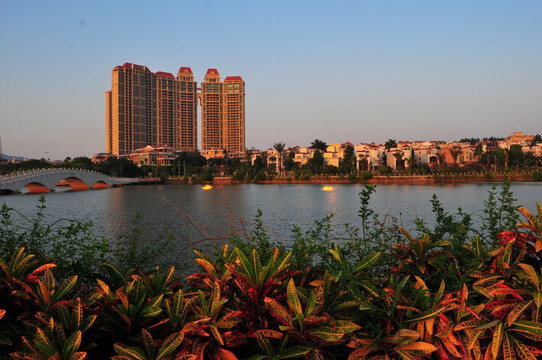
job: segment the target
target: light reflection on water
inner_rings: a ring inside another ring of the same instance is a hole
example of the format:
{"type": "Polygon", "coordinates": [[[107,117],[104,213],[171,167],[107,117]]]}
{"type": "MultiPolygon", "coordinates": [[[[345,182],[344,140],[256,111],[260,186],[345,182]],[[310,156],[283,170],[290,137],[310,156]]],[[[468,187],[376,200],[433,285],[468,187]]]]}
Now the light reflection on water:
{"type": "MultiPolygon", "coordinates": [[[[170,229],[179,243],[186,246],[203,240],[208,243],[225,239],[232,232],[242,233],[248,230],[259,208],[263,211],[264,225],[271,230],[272,239],[289,244],[292,240],[292,228],[294,224],[306,230],[317,220],[333,213],[332,223],[339,237],[344,223],[359,224],[357,213],[360,207],[359,194],[364,185],[356,184],[335,184],[332,191],[322,191],[322,184],[276,184],[272,185],[240,184],[217,187],[204,191],[200,186],[178,185],[152,185],[72,192],[45,194],[46,220],[52,222],[62,219],[75,219],[94,222],[94,235],[114,239],[120,233],[130,230],[139,211],[141,224],[145,230],[144,236],[149,242],[157,238],[164,228],[170,229]]],[[[449,212],[454,213],[460,207],[466,212],[472,214],[474,222],[480,219],[492,183],[470,183],[457,185],[379,185],[371,198],[370,207],[382,215],[389,214],[397,218],[399,223],[407,229],[413,229],[412,219],[419,217],[431,223],[431,198],[434,193],[449,212]]],[[[542,183],[513,183],[512,189],[518,205],[522,204],[533,211],[536,201],[542,202],[542,183]]],[[[37,210],[39,195],[25,194],[17,194],[0,197],[0,203],[4,202],[26,216],[32,218],[37,210]]]]}

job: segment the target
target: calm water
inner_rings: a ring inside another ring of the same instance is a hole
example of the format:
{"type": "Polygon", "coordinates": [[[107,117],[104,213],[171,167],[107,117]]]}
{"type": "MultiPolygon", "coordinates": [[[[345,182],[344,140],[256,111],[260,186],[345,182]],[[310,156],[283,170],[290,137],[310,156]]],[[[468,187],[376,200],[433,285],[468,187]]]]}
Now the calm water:
{"type": "MultiPolygon", "coordinates": [[[[333,213],[332,223],[336,229],[343,229],[343,223],[358,224],[357,212],[360,205],[358,194],[364,186],[356,184],[339,184],[333,186],[334,191],[322,191],[323,185],[311,184],[265,185],[249,184],[219,186],[205,192],[200,186],[178,185],[151,185],[76,192],[46,193],[46,220],[51,223],[63,218],[92,221],[95,226],[94,231],[97,236],[115,238],[118,233],[131,229],[138,212],[145,231],[145,238],[151,241],[165,228],[170,228],[179,243],[189,245],[198,242],[224,239],[232,231],[241,232],[249,230],[258,209],[262,209],[264,225],[271,231],[272,239],[289,243],[292,238],[291,228],[295,224],[306,230],[317,220],[333,213]]],[[[492,183],[471,183],[456,185],[379,185],[371,200],[371,207],[381,215],[388,214],[395,216],[406,229],[413,228],[412,219],[418,217],[431,221],[431,197],[436,194],[447,210],[454,213],[458,207],[471,214],[476,221],[481,215],[484,204],[492,187],[492,183]]],[[[518,205],[523,205],[532,210],[536,201],[542,202],[542,183],[514,183],[512,189],[518,205]]],[[[0,197],[0,203],[5,203],[25,216],[34,217],[40,194],[16,194],[0,197]]]]}

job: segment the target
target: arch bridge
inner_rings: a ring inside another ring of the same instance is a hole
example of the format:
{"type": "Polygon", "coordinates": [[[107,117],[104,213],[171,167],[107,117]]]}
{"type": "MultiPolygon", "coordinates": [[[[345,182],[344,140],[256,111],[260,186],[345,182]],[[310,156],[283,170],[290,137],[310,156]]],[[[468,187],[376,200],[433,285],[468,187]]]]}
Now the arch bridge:
{"type": "Polygon", "coordinates": [[[130,178],[119,178],[106,175],[98,172],[80,169],[39,169],[9,174],[0,177],[0,191],[6,191],[19,192],[26,188],[32,191],[51,191],[58,187],[62,187],[75,190],[93,188],[104,188],[121,185],[138,183],[140,179],[130,178]]]}

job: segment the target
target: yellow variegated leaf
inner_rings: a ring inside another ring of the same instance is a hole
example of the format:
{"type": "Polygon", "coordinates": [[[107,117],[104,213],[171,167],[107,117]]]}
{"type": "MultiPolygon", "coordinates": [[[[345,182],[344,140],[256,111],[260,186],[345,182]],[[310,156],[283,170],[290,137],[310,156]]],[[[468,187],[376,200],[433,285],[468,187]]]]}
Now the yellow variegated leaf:
{"type": "Polygon", "coordinates": [[[508,326],[512,325],[522,314],[525,310],[529,308],[533,302],[533,300],[529,300],[518,304],[511,310],[508,316],[507,321],[508,326]]]}
{"type": "Polygon", "coordinates": [[[530,333],[536,335],[542,335],[542,323],[538,322],[522,320],[517,320],[519,321],[514,322],[514,326],[520,330],[522,330],[530,333]]]}
{"type": "Polygon", "coordinates": [[[516,351],[522,360],[536,360],[536,356],[520,341],[514,337],[510,336],[511,337],[515,347],[516,351]]]}
{"type": "Polygon", "coordinates": [[[506,333],[504,333],[504,336],[502,342],[502,354],[505,360],[516,360],[516,353],[514,350],[514,344],[512,341],[511,337],[506,333]]]}
{"type": "Polygon", "coordinates": [[[406,322],[424,321],[429,319],[434,318],[443,313],[446,309],[447,308],[443,306],[441,307],[429,309],[418,314],[414,315],[407,319],[406,318],[406,322]]]}
{"type": "Polygon", "coordinates": [[[437,350],[437,348],[433,345],[429,343],[421,341],[417,341],[403,346],[400,346],[399,349],[403,351],[407,351],[415,354],[419,354],[424,355],[429,354],[437,350]]]}
{"type": "Polygon", "coordinates": [[[504,330],[504,326],[503,322],[499,322],[495,328],[494,330],[491,349],[492,354],[494,359],[497,359],[499,353],[501,348],[501,345],[503,341],[504,330]]]}
{"type": "Polygon", "coordinates": [[[290,279],[287,286],[287,300],[289,307],[293,310],[295,315],[302,315],[303,313],[301,305],[293,279],[290,279]]]}
{"type": "Polygon", "coordinates": [[[345,334],[341,331],[327,326],[320,326],[308,332],[310,333],[310,334],[318,337],[326,341],[331,342],[337,341],[341,339],[344,335],[345,334]]]}

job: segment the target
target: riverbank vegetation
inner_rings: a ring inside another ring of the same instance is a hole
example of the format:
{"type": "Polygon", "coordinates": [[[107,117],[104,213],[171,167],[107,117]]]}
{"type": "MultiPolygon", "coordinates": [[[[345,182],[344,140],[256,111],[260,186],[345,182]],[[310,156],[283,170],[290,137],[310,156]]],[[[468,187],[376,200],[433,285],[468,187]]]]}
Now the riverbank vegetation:
{"type": "Polygon", "coordinates": [[[328,217],[316,221],[310,229],[293,228],[291,242],[273,242],[258,213],[252,229],[242,234],[232,234],[227,243],[214,246],[212,252],[193,249],[198,270],[182,276],[169,256],[174,246],[167,234],[157,234],[152,246],[141,241],[139,227],[113,241],[92,237],[92,225],[73,221],[46,225],[43,214],[45,203],[41,199],[36,219],[29,219],[27,228],[15,227],[10,219],[14,211],[4,206],[0,215],[0,358],[28,359],[287,359],[535,359],[542,355],[542,208],[538,203],[535,213],[517,206],[507,183],[489,192],[479,220],[459,209],[454,213],[447,212],[436,196],[430,201],[435,219],[431,224],[418,219],[406,228],[398,226],[395,218],[375,213],[368,201],[377,188],[368,184],[361,192],[358,224],[346,224],[347,238],[336,238],[328,217]]]}
{"type": "MultiPolygon", "coordinates": [[[[126,158],[118,158],[112,157],[102,162],[95,163],[88,157],[67,158],[61,162],[50,163],[44,159],[0,164],[0,175],[21,171],[50,167],[75,168],[97,171],[111,176],[126,177],[154,177],[175,179],[176,183],[197,184],[213,181],[213,177],[229,177],[232,182],[299,181],[331,181],[366,182],[375,176],[400,177],[431,176],[435,182],[451,181],[500,181],[504,177],[521,181],[542,181],[542,158],[531,152],[524,152],[521,145],[513,144],[507,149],[497,147],[495,138],[483,139],[490,145],[484,153],[481,147],[472,161],[462,164],[457,161],[460,152],[456,147],[448,150],[454,162],[445,161],[444,151],[434,156],[437,161],[430,163],[422,163],[412,150],[408,152],[388,152],[397,146],[397,142],[391,139],[386,142],[386,150],[378,161],[381,166],[369,165],[369,160],[364,157],[357,159],[353,145],[346,145],[339,161],[331,161],[339,166],[330,165],[325,156],[332,155],[331,160],[336,160],[336,153],[326,153],[327,143],[317,139],[311,143],[310,159],[296,160],[295,150],[289,148],[282,142],[275,143],[272,150],[256,152],[252,149],[247,149],[241,156],[232,157],[227,154],[223,157],[207,159],[198,152],[192,153],[187,152],[181,153],[168,165],[142,165],[138,166],[126,158]],[[387,162],[386,158],[397,156],[396,167],[384,166],[387,162]]],[[[481,144],[479,139],[461,139],[461,143],[476,143],[481,144]]],[[[532,146],[537,144],[541,138],[538,134],[533,140],[532,146]]]]}

